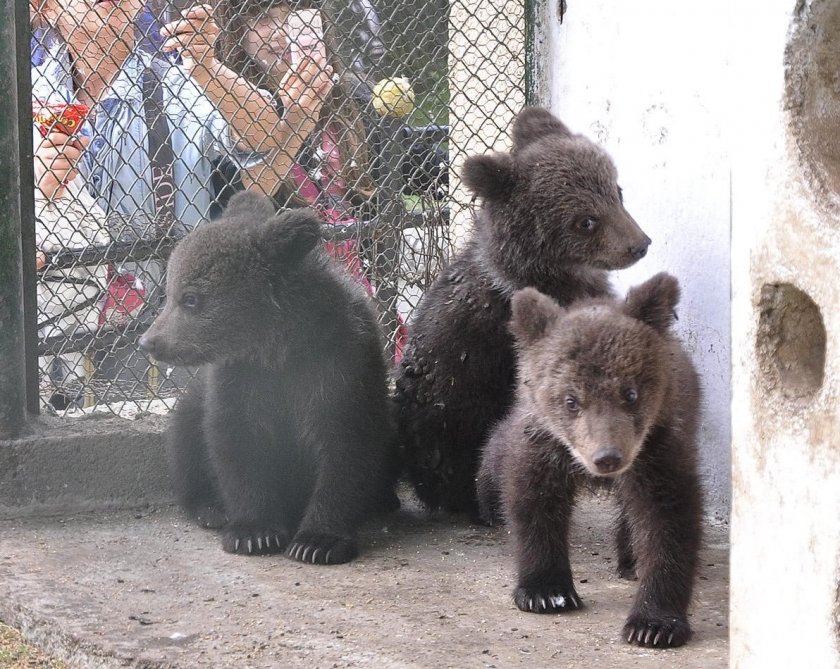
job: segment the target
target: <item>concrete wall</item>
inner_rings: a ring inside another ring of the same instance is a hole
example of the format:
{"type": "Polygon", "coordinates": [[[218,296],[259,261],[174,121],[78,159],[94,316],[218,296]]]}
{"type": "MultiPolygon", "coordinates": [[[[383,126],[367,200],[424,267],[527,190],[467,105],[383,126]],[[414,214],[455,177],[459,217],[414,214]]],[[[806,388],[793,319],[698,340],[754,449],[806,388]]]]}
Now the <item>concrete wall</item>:
{"type": "Polygon", "coordinates": [[[165,417],[148,414],[129,420],[97,414],[81,419],[58,419],[44,416],[30,421],[24,433],[14,440],[0,440],[0,518],[13,518],[32,515],[63,515],[94,510],[121,509],[173,503],[163,440],[165,417]]]}
{"type": "Polygon", "coordinates": [[[727,89],[731,42],[720,17],[731,10],[725,0],[697,3],[650,0],[638,4],[589,0],[570,4],[562,26],[556,18],[550,23],[549,58],[550,77],[548,106],[573,129],[604,145],[615,161],[628,210],[653,240],[648,256],[632,268],[613,275],[615,285],[622,291],[664,269],[679,277],[683,291],[678,328],[703,378],[704,411],[701,429],[701,464],[710,515],[726,519],[730,502],[730,388],[729,309],[730,171],[726,130],[731,106],[727,89]]]}
{"type": "Polygon", "coordinates": [[[747,83],[733,101],[734,117],[733,224],[733,474],[731,635],[731,666],[741,669],[776,667],[840,667],[838,648],[838,568],[840,564],[840,262],[840,1],[814,0],[810,2],[746,2],[737,23],[750,31],[749,47],[739,52],[734,79],[747,83]]]}

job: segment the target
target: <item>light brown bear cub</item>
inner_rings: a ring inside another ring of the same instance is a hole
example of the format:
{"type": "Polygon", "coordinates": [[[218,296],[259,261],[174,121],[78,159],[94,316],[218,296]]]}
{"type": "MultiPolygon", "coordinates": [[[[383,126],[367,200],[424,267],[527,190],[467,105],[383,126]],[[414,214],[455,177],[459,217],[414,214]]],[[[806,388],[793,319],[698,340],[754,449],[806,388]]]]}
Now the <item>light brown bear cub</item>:
{"type": "Polygon", "coordinates": [[[521,290],[513,296],[510,328],[516,340],[519,374],[516,401],[511,413],[493,430],[484,450],[477,488],[482,516],[490,523],[506,521],[517,543],[518,583],[513,597],[520,610],[541,613],[580,609],[581,601],[574,587],[568,552],[569,521],[578,489],[593,481],[610,483],[619,504],[617,539],[619,573],[624,578],[639,578],[639,590],[623,631],[627,641],[654,647],[680,646],[691,636],[687,618],[701,537],[702,502],[696,463],[696,439],[700,394],[698,377],[686,352],[670,330],[679,296],[678,282],[663,272],[630,291],[624,304],[606,298],[581,301],[566,309],[532,287],[521,290]]]}

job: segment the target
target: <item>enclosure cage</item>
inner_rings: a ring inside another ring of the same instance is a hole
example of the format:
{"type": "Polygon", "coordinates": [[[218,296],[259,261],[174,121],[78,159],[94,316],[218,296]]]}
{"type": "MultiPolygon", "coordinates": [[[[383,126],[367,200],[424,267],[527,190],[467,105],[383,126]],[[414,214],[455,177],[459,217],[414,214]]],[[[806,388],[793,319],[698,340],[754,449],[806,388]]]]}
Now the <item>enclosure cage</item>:
{"type": "Polygon", "coordinates": [[[169,410],[193,371],[165,367],[140,351],[137,341],[164,304],[166,260],[179,238],[220,215],[233,192],[248,189],[272,196],[278,208],[311,206],[321,215],[325,252],[367,290],[378,307],[388,357],[397,363],[410,330],[412,312],[427,287],[469,232],[472,202],[459,181],[458,168],[465,155],[506,148],[511,119],[531,97],[533,6],[514,2],[480,3],[473,0],[217,0],[206,5],[184,0],[125,0],[121,2],[71,3],[60,0],[31,0],[27,12],[6,2],[4,27],[16,27],[16,42],[3,47],[4,76],[20,91],[13,115],[3,120],[7,130],[17,123],[20,159],[19,190],[4,182],[4,199],[19,197],[22,285],[7,281],[4,298],[23,303],[25,402],[29,409],[69,417],[100,410],[120,415],[169,410]]]}

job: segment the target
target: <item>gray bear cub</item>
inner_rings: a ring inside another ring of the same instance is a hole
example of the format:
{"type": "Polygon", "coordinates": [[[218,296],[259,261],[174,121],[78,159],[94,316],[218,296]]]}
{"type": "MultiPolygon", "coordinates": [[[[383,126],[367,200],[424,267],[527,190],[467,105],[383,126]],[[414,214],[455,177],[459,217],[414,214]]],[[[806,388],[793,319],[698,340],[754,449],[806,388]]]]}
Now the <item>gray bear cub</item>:
{"type": "Polygon", "coordinates": [[[345,563],[357,554],[355,529],[370,513],[399,505],[393,490],[397,472],[395,436],[387,395],[387,369],[375,311],[368,296],[320,250],[320,223],[312,211],[301,209],[276,215],[270,199],[246,191],[232,198],[221,219],[195,229],[176,247],[168,266],[166,307],[140,341],[141,348],[159,360],[176,365],[197,366],[199,371],[172,415],[167,438],[174,488],[181,506],[202,526],[222,529],[222,547],[228,552],[254,554],[286,551],[291,558],[317,564],[345,563]]]}
{"type": "Polygon", "coordinates": [[[490,523],[506,522],[516,543],[518,582],[513,599],[521,610],[539,613],[570,611],[582,606],[572,578],[568,545],[569,521],[578,490],[594,483],[610,484],[619,507],[617,535],[618,571],[623,578],[640,578],[637,595],[624,628],[626,641],[654,647],[681,646],[690,636],[687,610],[692,592],[701,537],[702,500],[697,471],[696,438],[700,397],[699,380],[688,355],[670,330],[680,292],[676,279],[663,273],[630,290],[625,303],[604,299],[581,300],[566,309],[531,287],[514,294],[510,327],[517,341],[519,378],[515,404],[510,414],[494,428],[484,450],[477,486],[482,516],[490,523]]]}

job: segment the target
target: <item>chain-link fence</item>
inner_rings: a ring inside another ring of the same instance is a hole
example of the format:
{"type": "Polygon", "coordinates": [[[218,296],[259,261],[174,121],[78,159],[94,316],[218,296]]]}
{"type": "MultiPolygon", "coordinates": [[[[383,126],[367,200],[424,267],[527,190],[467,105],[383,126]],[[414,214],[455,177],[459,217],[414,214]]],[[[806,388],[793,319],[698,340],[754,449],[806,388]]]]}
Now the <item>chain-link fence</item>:
{"type": "Polygon", "coordinates": [[[464,234],[470,200],[460,189],[456,169],[463,155],[503,145],[510,118],[524,102],[524,8],[516,3],[481,3],[470,0],[218,0],[211,4],[157,0],[32,0],[32,84],[38,286],[38,344],[42,409],[69,416],[95,407],[119,413],[169,406],[191,372],[161,368],[138,350],[137,341],[165,300],[163,278],[170,249],[191,229],[218,216],[236,190],[253,189],[271,196],[279,207],[311,206],[322,214],[326,251],[365,287],[378,304],[390,356],[399,359],[417,301],[464,234]]]}

